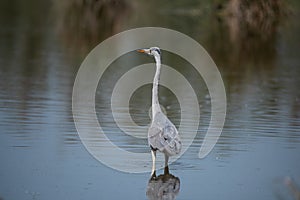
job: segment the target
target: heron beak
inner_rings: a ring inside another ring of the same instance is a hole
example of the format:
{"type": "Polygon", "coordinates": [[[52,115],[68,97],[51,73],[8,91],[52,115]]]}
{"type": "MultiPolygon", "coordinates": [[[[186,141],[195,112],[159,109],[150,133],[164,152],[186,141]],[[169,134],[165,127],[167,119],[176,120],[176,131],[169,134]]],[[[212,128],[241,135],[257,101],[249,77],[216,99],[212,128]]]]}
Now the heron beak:
{"type": "Polygon", "coordinates": [[[138,49],[137,51],[141,53],[145,53],[149,54],[150,52],[150,50],[148,49],[138,49]]]}

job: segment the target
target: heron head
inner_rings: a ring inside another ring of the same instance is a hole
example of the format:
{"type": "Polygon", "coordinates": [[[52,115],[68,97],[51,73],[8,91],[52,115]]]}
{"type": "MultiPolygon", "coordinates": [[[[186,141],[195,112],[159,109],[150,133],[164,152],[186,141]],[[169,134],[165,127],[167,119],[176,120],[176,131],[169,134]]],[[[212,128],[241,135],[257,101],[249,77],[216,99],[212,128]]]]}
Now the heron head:
{"type": "Polygon", "coordinates": [[[142,49],[136,50],[139,52],[148,54],[148,55],[156,57],[156,56],[160,56],[161,52],[159,48],[157,47],[151,47],[147,49],[142,49]]]}

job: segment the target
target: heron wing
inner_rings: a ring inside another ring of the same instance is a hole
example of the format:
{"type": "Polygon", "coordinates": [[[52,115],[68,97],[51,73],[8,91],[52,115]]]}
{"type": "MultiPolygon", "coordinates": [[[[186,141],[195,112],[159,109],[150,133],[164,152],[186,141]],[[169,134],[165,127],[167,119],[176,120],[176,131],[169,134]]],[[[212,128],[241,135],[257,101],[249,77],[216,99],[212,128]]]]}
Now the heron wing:
{"type": "Polygon", "coordinates": [[[148,141],[150,145],[154,148],[159,150],[159,151],[167,153],[169,155],[174,155],[179,153],[181,149],[181,144],[178,132],[174,124],[164,116],[160,116],[158,120],[154,120],[154,122],[149,129],[148,136],[148,141]]]}
{"type": "Polygon", "coordinates": [[[149,145],[151,145],[154,149],[158,149],[159,151],[163,151],[165,144],[163,144],[161,138],[163,130],[155,126],[151,126],[149,129],[148,134],[148,139],[149,145]]]}
{"type": "Polygon", "coordinates": [[[173,124],[168,124],[164,129],[163,133],[163,137],[165,141],[165,151],[170,155],[174,155],[179,153],[181,149],[181,143],[179,135],[177,130],[173,124]]]}

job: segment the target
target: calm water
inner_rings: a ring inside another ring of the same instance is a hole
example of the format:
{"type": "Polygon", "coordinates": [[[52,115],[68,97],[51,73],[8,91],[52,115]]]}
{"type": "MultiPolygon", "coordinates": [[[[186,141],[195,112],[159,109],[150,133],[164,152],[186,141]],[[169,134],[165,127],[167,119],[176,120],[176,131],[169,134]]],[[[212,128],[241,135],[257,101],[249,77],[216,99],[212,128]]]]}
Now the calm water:
{"type": "MultiPolygon", "coordinates": [[[[119,13],[93,25],[93,17],[88,18],[83,5],[62,4],[57,1],[39,1],[31,0],[32,4],[23,1],[1,2],[0,7],[0,157],[0,199],[147,199],[147,188],[156,184],[149,181],[150,173],[130,174],[116,171],[97,161],[85,148],[81,142],[74,125],[72,113],[72,91],[75,77],[81,63],[89,51],[99,43],[112,34],[131,28],[143,26],[160,26],[174,29],[189,35],[203,45],[215,61],[222,75],[225,84],[228,102],[226,122],[221,137],[211,153],[204,159],[198,159],[197,155],[210,120],[210,101],[205,84],[198,76],[191,76],[191,81],[196,87],[201,113],[200,123],[197,135],[192,145],[180,159],[170,165],[170,173],[175,176],[169,179],[174,186],[176,199],[294,199],[291,190],[284,182],[289,176],[300,191],[300,61],[299,57],[300,45],[299,3],[291,1],[293,14],[275,26],[273,31],[252,35],[246,30],[238,31],[225,20],[214,15],[213,6],[207,2],[187,1],[184,6],[179,1],[173,5],[163,4],[157,9],[156,1],[142,3],[135,1],[131,4],[122,3],[111,5],[119,13]]],[[[152,61],[145,57],[137,59],[138,55],[133,52],[119,58],[107,73],[111,79],[102,81],[97,88],[96,101],[97,116],[108,133],[117,134],[110,138],[120,146],[136,151],[148,151],[146,140],[132,139],[128,140],[116,126],[109,111],[109,103],[112,86],[118,78],[132,66],[152,61]]],[[[150,120],[148,112],[150,104],[151,86],[145,85],[137,90],[131,98],[130,105],[133,120],[141,126],[147,125],[150,120]]],[[[180,115],[177,111],[180,106],[174,94],[165,88],[160,88],[161,101],[169,116],[176,126],[180,125],[180,115]]],[[[164,62],[177,69],[188,75],[193,73],[186,62],[167,52],[163,52],[164,62]]],[[[162,174],[164,170],[158,170],[157,175],[162,174]]]]}

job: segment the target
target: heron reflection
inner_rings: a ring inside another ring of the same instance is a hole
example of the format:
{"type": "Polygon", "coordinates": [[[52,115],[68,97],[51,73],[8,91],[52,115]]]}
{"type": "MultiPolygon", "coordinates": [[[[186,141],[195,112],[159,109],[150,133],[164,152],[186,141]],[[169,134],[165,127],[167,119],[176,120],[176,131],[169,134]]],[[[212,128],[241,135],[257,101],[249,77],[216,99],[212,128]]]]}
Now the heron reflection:
{"type": "Polygon", "coordinates": [[[146,194],[149,200],[174,200],[179,193],[180,189],[180,179],[169,173],[169,169],[167,165],[164,169],[164,173],[158,176],[156,176],[156,171],[153,172],[155,173],[152,173],[151,177],[148,183],[146,194]]]}

